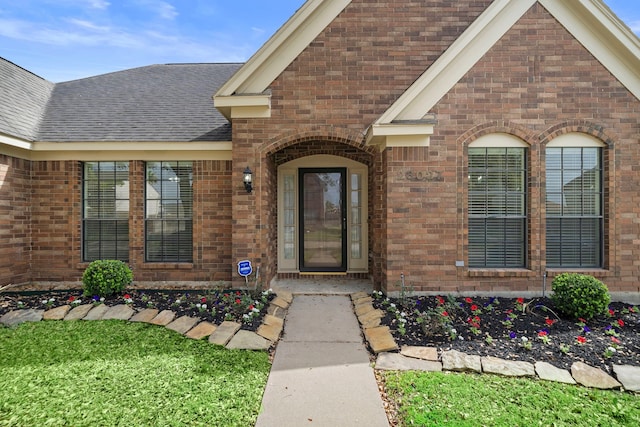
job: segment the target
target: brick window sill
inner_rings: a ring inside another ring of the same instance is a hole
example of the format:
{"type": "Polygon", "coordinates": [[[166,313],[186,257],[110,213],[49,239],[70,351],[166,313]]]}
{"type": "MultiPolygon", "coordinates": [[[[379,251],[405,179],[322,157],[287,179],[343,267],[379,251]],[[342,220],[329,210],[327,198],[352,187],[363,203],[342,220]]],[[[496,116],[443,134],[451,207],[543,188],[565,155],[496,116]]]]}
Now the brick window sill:
{"type": "Polygon", "coordinates": [[[536,272],[526,269],[487,269],[483,268],[481,269],[469,269],[467,273],[469,277],[536,277],[536,272]]]}

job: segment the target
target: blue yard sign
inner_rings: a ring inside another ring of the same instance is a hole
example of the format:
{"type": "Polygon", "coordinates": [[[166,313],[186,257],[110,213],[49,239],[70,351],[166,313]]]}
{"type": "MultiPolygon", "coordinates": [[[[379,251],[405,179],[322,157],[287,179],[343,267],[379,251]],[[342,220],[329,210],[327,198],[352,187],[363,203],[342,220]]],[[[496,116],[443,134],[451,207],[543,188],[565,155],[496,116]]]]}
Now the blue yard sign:
{"type": "Polygon", "coordinates": [[[248,276],[252,274],[252,269],[251,262],[248,260],[244,260],[239,262],[238,263],[238,274],[246,278],[248,276]]]}

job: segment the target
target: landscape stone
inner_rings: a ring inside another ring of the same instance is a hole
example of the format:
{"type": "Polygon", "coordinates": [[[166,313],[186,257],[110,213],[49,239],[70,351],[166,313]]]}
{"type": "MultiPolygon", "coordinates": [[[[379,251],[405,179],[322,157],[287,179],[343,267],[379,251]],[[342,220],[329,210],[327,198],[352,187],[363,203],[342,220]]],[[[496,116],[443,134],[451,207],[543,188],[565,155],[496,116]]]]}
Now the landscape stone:
{"type": "Polygon", "coordinates": [[[186,333],[186,337],[197,340],[199,340],[209,336],[216,330],[217,326],[209,322],[204,321],[200,323],[186,333]]]}
{"type": "Polygon", "coordinates": [[[384,316],[384,312],[381,310],[377,309],[371,311],[367,313],[362,316],[358,317],[358,320],[363,324],[367,323],[372,320],[377,319],[382,319],[384,316]]]}
{"type": "Polygon", "coordinates": [[[65,321],[78,320],[84,318],[87,314],[93,307],[93,304],[85,304],[83,305],[79,305],[71,309],[65,317],[64,319],[65,321]]]}
{"type": "Polygon", "coordinates": [[[504,360],[499,358],[489,356],[489,357],[481,357],[482,368],[484,372],[489,373],[497,374],[505,376],[522,377],[535,377],[535,370],[534,365],[528,362],[504,360]]]}
{"type": "Polygon", "coordinates": [[[166,326],[166,328],[172,330],[181,334],[184,334],[194,327],[200,320],[200,319],[184,315],[173,321],[166,326]]]}
{"type": "Polygon", "coordinates": [[[242,330],[237,332],[226,346],[227,349],[261,350],[267,350],[271,346],[272,342],[250,331],[242,330]]]}
{"type": "Polygon", "coordinates": [[[369,294],[365,292],[358,292],[350,295],[353,302],[354,301],[364,298],[365,298],[369,296],[369,294]]]}
{"type": "Polygon", "coordinates": [[[291,304],[284,299],[278,296],[278,297],[271,301],[271,304],[279,307],[283,309],[287,309],[289,306],[291,304]]]}
{"type": "Polygon", "coordinates": [[[373,304],[369,303],[364,303],[366,304],[361,304],[355,307],[355,313],[358,318],[359,318],[368,313],[374,310],[373,304]]]}
{"type": "Polygon", "coordinates": [[[277,297],[279,297],[285,301],[289,304],[291,304],[293,300],[293,294],[289,292],[284,291],[280,291],[277,293],[277,297]]]}
{"type": "Polygon", "coordinates": [[[283,327],[277,325],[261,324],[257,331],[257,334],[273,342],[277,341],[282,331],[283,327]]]}
{"type": "Polygon", "coordinates": [[[284,309],[275,305],[271,304],[270,304],[267,310],[267,313],[271,315],[279,318],[284,319],[286,315],[286,309],[284,309]]]}
{"type": "Polygon", "coordinates": [[[602,389],[616,389],[621,387],[622,385],[612,377],[600,369],[592,367],[582,362],[574,362],[571,367],[571,373],[576,382],[587,387],[602,389]]]}
{"type": "Polygon", "coordinates": [[[402,346],[400,352],[403,356],[432,361],[438,361],[438,353],[437,348],[433,347],[407,346],[402,346]]]}
{"type": "Polygon", "coordinates": [[[376,318],[369,320],[366,323],[362,323],[362,328],[364,329],[368,329],[377,327],[381,325],[381,318],[376,318]]]}
{"type": "Polygon", "coordinates": [[[623,386],[626,390],[636,392],[640,392],[640,367],[636,366],[626,365],[613,365],[613,370],[616,375],[617,379],[623,386]]]}
{"type": "Polygon", "coordinates": [[[264,324],[282,327],[284,326],[284,319],[274,316],[268,314],[264,316],[262,324],[263,323],[264,324]]]}
{"type": "Polygon", "coordinates": [[[103,304],[94,307],[89,311],[85,317],[83,317],[83,320],[101,320],[104,315],[109,309],[109,307],[103,304]]]}
{"type": "Polygon", "coordinates": [[[537,374],[540,379],[550,381],[563,383],[570,384],[576,384],[576,382],[568,371],[560,368],[558,368],[549,363],[545,362],[536,362],[534,366],[537,374]]]}
{"type": "Polygon", "coordinates": [[[357,300],[354,301],[354,307],[358,308],[357,307],[364,304],[372,304],[373,302],[373,298],[369,297],[364,297],[366,298],[361,298],[357,300]]]}
{"type": "Polygon", "coordinates": [[[403,356],[403,354],[383,352],[378,355],[376,362],[375,368],[381,370],[394,370],[405,371],[410,370],[432,372],[438,372],[442,371],[442,363],[436,361],[426,360],[403,356]]]}
{"type": "Polygon", "coordinates": [[[148,323],[161,326],[165,326],[172,322],[175,319],[176,313],[170,310],[163,310],[155,317],[148,323]]]}
{"type": "Polygon", "coordinates": [[[369,345],[374,353],[377,354],[382,352],[386,352],[399,349],[393,337],[390,332],[389,327],[385,326],[381,326],[379,327],[364,330],[364,333],[369,345]]]}
{"type": "Polygon", "coordinates": [[[43,319],[44,310],[28,309],[21,309],[19,310],[15,310],[7,313],[0,318],[0,323],[10,326],[18,325],[18,324],[26,322],[37,322],[43,319]]]}
{"type": "Polygon", "coordinates": [[[454,350],[442,352],[442,361],[444,370],[461,372],[468,371],[478,372],[478,373],[482,372],[482,363],[479,355],[470,355],[454,350]]]}
{"type": "Polygon", "coordinates": [[[128,320],[134,315],[135,311],[132,307],[126,304],[119,304],[109,308],[109,310],[103,315],[102,320],[111,320],[113,319],[118,320],[128,320]]]}
{"type": "Polygon", "coordinates": [[[224,321],[221,325],[219,325],[215,331],[210,335],[209,340],[210,343],[219,345],[224,346],[228,344],[231,339],[240,329],[241,325],[235,322],[228,321],[224,321]]]}
{"type": "Polygon", "coordinates": [[[62,320],[67,314],[72,307],[69,305],[64,305],[45,311],[43,315],[43,320],[62,320]]]}
{"type": "Polygon", "coordinates": [[[158,309],[147,308],[137,313],[132,317],[129,320],[132,322],[144,322],[148,323],[152,320],[158,315],[159,311],[158,309]]]}

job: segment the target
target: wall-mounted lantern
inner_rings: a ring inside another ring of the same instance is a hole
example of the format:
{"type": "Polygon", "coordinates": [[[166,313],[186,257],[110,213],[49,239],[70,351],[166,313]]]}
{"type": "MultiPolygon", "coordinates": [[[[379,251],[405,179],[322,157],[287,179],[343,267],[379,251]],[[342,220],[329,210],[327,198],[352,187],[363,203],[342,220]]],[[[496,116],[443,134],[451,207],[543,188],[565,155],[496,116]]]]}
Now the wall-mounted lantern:
{"type": "Polygon", "coordinates": [[[252,173],[251,169],[247,166],[243,173],[243,183],[247,193],[251,193],[252,191],[252,173]]]}

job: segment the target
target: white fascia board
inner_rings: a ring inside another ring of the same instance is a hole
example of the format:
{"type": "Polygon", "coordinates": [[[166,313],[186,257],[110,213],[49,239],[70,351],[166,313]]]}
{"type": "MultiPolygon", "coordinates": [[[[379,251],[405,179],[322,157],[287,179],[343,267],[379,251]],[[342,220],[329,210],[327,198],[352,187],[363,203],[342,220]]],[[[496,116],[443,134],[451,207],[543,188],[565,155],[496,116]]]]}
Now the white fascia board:
{"type": "Polygon", "coordinates": [[[453,87],[504,35],[536,2],[536,0],[495,0],[441,56],[438,60],[434,62],[424,74],[410,87],[375,123],[390,123],[396,120],[419,120],[433,108],[453,87]]]}
{"type": "Polygon", "coordinates": [[[31,150],[33,146],[32,142],[17,138],[8,135],[0,134],[0,144],[10,147],[16,148],[22,150],[31,150]]]}
{"type": "Polygon", "coordinates": [[[236,94],[254,94],[264,92],[268,87],[301,52],[341,13],[352,0],[309,0],[230,78],[217,92],[215,96],[230,96],[236,94]]]}
{"type": "Polygon", "coordinates": [[[269,118],[271,114],[271,94],[260,94],[258,95],[217,96],[213,96],[214,105],[226,118],[230,120],[234,118],[269,118]]]}
{"type": "Polygon", "coordinates": [[[538,0],[541,4],[552,15],[607,69],[638,99],[640,99],[640,39],[614,15],[608,7],[600,0],[561,1],[555,0],[538,0]]]}
{"type": "Polygon", "coordinates": [[[425,147],[430,145],[430,137],[434,132],[434,123],[395,123],[393,124],[373,124],[367,129],[366,140],[367,145],[377,145],[381,152],[388,147],[410,147],[421,146],[425,147]]]}
{"type": "Polygon", "coordinates": [[[12,156],[36,161],[55,160],[76,160],[80,161],[99,160],[232,160],[232,143],[228,141],[196,142],[63,142],[33,142],[29,148],[22,148],[15,145],[5,144],[0,139],[0,152],[12,156]]]}

